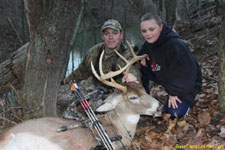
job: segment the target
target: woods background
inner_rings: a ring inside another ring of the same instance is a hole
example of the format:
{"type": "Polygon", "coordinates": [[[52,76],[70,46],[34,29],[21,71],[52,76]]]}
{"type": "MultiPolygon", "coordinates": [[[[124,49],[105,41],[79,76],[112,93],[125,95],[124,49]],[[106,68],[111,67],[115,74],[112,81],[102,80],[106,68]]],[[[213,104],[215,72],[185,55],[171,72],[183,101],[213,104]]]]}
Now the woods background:
{"type": "MultiPolygon", "coordinates": [[[[224,0],[88,0],[0,0],[0,113],[0,135],[6,131],[6,129],[19,123],[25,120],[45,116],[61,116],[59,111],[62,107],[66,107],[73,100],[69,90],[70,86],[60,84],[68,72],[69,68],[75,69],[83,55],[89,48],[100,41],[100,29],[104,21],[109,18],[118,19],[123,28],[125,40],[129,40],[133,46],[140,46],[143,41],[139,28],[139,21],[141,16],[147,12],[153,12],[157,13],[171,26],[176,30],[198,60],[202,70],[203,76],[203,86],[196,105],[189,111],[190,115],[178,120],[169,120],[168,117],[158,118],[148,117],[142,116],[132,143],[132,150],[163,150],[182,148],[182,146],[208,146],[224,150],[225,142],[225,66],[225,17],[224,0]],[[76,53],[80,58],[73,57],[76,53]],[[72,62],[71,67],[67,64],[72,62]]],[[[166,98],[167,94],[161,87],[152,85],[151,95],[157,99],[162,99],[166,98]]]]}
{"type": "MultiPolygon", "coordinates": [[[[57,116],[57,99],[59,95],[60,83],[65,77],[71,52],[76,52],[73,47],[77,45],[81,34],[89,32],[92,38],[86,37],[89,43],[95,44],[99,42],[99,30],[104,21],[109,18],[117,19],[122,25],[125,37],[124,40],[131,38],[128,34],[127,30],[128,28],[139,24],[140,17],[147,12],[153,12],[157,13],[171,26],[178,32],[199,60],[202,54],[213,55],[218,53],[218,47],[221,42],[220,51],[220,69],[224,71],[224,32],[220,32],[220,28],[224,11],[224,0],[123,0],[94,0],[88,1],[82,0],[38,0],[34,1],[22,0],[9,0],[11,1],[0,0],[0,16],[1,20],[0,25],[0,87],[1,103],[7,99],[17,99],[9,105],[16,105],[17,102],[23,108],[27,108],[32,112],[32,116],[22,116],[29,118],[43,116],[57,116]],[[207,44],[215,46],[213,50],[206,50],[207,44]],[[210,44],[207,38],[213,39],[210,44]],[[219,43],[219,34],[221,38],[219,43]]],[[[220,93],[225,93],[224,90],[224,74],[221,70],[220,79],[220,93]]],[[[221,111],[224,110],[224,102],[225,96],[221,94],[220,100],[221,111]]],[[[141,39],[132,45],[141,45],[142,41],[141,35],[132,35],[141,39]]],[[[83,51],[77,50],[83,54],[83,51]]],[[[204,77],[210,78],[208,75],[204,77]]],[[[218,81],[218,79],[212,79],[218,81]]]]}

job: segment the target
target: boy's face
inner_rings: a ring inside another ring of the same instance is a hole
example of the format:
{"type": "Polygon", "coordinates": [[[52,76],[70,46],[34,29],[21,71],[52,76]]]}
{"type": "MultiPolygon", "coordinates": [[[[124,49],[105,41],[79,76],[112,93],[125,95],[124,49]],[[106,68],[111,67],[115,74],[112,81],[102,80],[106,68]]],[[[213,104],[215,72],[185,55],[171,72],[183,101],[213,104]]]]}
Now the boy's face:
{"type": "Polygon", "coordinates": [[[123,33],[117,30],[114,30],[110,28],[108,28],[104,30],[101,36],[102,40],[104,41],[105,45],[106,48],[111,50],[118,49],[119,49],[121,43],[123,38],[123,33]]]}
{"type": "Polygon", "coordinates": [[[140,25],[141,31],[142,34],[145,40],[149,43],[155,43],[158,39],[162,30],[163,26],[163,24],[159,25],[158,25],[154,19],[150,20],[142,21],[140,25]]]}

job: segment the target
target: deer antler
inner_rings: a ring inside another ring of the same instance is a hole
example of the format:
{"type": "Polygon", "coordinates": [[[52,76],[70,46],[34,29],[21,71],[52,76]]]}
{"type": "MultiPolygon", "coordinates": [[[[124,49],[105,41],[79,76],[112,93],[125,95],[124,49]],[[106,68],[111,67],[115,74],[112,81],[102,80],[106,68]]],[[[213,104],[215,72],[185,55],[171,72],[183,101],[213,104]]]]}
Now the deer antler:
{"type": "Polygon", "coordinates": [[[115,82],[112,78],[124,72],[125,71],[124,75],[125,74],[126,76],[129,72],[130,67],[136,62],[146,57],[148,55],[136,56],[136,55],[129,42],[127,41],[128,46],[131,51],[133,58],[129,61],[125,58],[118,52],[115,50],[114,50],[117,55],[123,60],[127,63],[126,64],[123,68],[119,68],[121,69],[116,71],[111,71],[106,74],[103,73],[102,68],[102,61],[104,53],[104,50],[101,54],[99,62],[99,68],[100,76],[97,74],[94,68],[92,61],[91,62],[91,68],[93,73],[98,80],[109,86],[111,86],[121,90],[125,93],[126,93],[127,89],[127,87],[122,85],[115,82]],[[111,79],[111,83],[110,81],[107,81],[107,79],[111,79]]]}
{"type": "Polygon", "coordinates": [[[110,71],[109,73],[105,74],[103,73],[102,68],[102,61],[104,53],[104,50],[101,54],[99,62],[99,70],[101,77],[97,74],[93,65],[93,64],[91,60],[91,68],[93,73],[98,80],[105,84],[109,86],[114,87],[118,89],[123,91],[125,94],[127,90],[127,87],[117,83],[111,78],[115,76],[116,76],[122,73],[128,66],[129,65],[124,66],[124,67],[117,71],[110,71]],[[110,77],[111,81],[112,82],[110,82],[105,79],[109,79],[110,77]]]}
{"type": "Polygon", "coordinates": [[[124,74],[126,76],[129,72],[131,66],[136,62],[142,59],[147,57],[147,55],[146,54],[139,56],[136,55],[132,47],[131,46],[131,45],[128,40],[127,42],[126,40],[129,50],[130,48],[133,58],[129,61],[120,54],[115,50],[116,54],[122,58],[120,59],[123,59],[126,63],[127,61],[128,66],[124,74]]]}

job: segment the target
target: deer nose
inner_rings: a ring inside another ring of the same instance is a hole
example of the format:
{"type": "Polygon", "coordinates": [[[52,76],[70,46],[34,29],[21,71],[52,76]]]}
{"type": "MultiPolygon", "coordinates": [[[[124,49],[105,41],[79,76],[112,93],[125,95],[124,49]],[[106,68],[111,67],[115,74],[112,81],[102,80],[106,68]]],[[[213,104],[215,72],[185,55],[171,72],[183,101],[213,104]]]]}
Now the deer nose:
{"type": "Polygon", "coordinates": [[[157,110],[154,114],[154,117],[158,117],[162,116],[162,112],[163,106],[160,102],[158,108],[157,106],[157,110]]]}
{"type": "Polygon", "coordinates": [[[157,111],[162,111],[163,109],[163,104],[162,106],[161,102],[157,108],[157,111]]]}

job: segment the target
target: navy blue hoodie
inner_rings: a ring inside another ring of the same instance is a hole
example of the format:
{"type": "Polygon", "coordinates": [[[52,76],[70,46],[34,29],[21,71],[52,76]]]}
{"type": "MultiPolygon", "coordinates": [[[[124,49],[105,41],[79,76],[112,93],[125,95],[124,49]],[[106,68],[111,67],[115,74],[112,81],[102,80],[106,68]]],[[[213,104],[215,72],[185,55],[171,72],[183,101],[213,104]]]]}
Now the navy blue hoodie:
{"type": "Polygon", "coordinates": [[[147,54],[150,59],[147,63],[147,67],[141,65],[142,83],[147,93],[149,93],[149,80],[153,80],[155,82],[162,85],[168,93],[169,95],[174,96],[178,96],[182,100],[186,100],[192,106],[195,102],[195,98],[196,94],[200,91],[202,83],[202,79],[201,70],[197,62],[187,46],[179,37],[177,33],[173,31],[170,27],[163,23],[163,28],[160,34],[159,38],[155,43],[151,44],[146,41],[143,45],[138,55],[147,54]]]}

